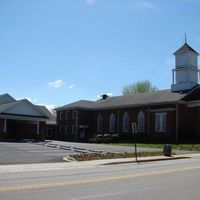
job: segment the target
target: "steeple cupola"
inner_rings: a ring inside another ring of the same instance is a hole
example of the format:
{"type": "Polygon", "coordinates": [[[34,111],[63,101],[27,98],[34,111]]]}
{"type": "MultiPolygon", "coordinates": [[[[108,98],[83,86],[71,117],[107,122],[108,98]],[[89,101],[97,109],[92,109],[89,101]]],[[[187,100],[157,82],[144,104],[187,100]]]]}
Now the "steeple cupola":
{"type": "Polygon", "coordinates": [[[175,69],[172,70],[173,74],[172,76],[173,80],[171,87],[172,92],[187,92],[199,83],[200,75],[200,71],[198,68],[198,57],[199,53],[197,52],[185,42],[186,43],[173,54],[174,56],[175,54],[175,69]]]}

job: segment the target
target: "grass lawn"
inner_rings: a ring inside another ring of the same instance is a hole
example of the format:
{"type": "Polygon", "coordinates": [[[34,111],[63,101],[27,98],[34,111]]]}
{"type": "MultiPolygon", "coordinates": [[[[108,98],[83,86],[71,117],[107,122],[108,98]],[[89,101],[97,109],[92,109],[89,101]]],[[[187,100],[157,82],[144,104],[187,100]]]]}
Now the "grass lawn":
{"type": "MultiPolygon", "coordinates": [[[[172,144],[172,149],[175,150],[185,150],[196,151],[200,151],[200,144],[172,144]]],[[[149,147],[154,148],[160,148],[162,149],[164,144],[151,144],[141,143],[137,143],[137,146],[140,147],[151,148],[149,147]]],[[[128,143],[112,143],[112,145],[121,146],[134,146],[134,145],[133,141],[132,143],[130,142],[126,142],[128,143]]]]}

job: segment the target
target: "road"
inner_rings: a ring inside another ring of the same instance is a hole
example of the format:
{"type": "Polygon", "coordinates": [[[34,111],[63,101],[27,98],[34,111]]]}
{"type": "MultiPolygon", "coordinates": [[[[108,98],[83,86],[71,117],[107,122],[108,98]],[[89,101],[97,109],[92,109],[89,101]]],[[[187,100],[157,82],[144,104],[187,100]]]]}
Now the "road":
{"type": "Polygon", "coordinates": [[[172,160],[138,164],[134,163],[115,165],[100,165],[96,166],[92,165],[82,165],[74,167],[68,167],[66,162],[66,168],[59,170],[59,169],[40,171],[42,170],[5,173],[0,173],[0,200],[34,200],[38,199],[59,200],[108,200],[135,200],[142,200],[146,199],[151,200],[196,200],[200,199],[200,155],[197,154],[188,159],[172,160]]]}

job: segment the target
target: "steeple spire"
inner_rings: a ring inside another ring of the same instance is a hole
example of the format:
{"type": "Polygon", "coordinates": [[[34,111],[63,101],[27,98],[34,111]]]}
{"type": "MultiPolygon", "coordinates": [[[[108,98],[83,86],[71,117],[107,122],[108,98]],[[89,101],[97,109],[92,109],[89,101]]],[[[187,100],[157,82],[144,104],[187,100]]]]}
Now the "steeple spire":
{"type": "Polygon", "coordinates": [[[186,33],[185,34],[185,44],[174,53],[175,57],[175,69],[173,69],[173,77],[172,75],[173,81],[171,88],[172,92],[187,92],[189,91],[199,83],[199,74],[200,70],[198,68],[198,52],[197,52],[191,47],[187,44],[187,40],[186,33]]]}
{"type": "Polygon", "coordinates": [[[185,45],[187,42],[187,36],[185,32],[185,45]]]}

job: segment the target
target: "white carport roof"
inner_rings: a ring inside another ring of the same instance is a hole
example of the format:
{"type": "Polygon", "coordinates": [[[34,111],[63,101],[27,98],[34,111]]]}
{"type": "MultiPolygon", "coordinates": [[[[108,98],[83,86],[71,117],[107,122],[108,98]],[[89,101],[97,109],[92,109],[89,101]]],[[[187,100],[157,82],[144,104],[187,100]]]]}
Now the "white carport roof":
{"type": "MultiPolygon", "coordinates": [[[[0,118],[12,119],[21,120],[40,121],[48,121],[50,117],[37,106],[33,104],[29,101],[27,99],[17,100],[14,99],[14,97],[12,102],[9,101],[8,103],[4,102],[3,104],[0,104],[0,118]]],[[[4,96],[7,95],[6,93],[4,96]]],[[[0,97],[2,96],[1,94],[0,97]]]]}

